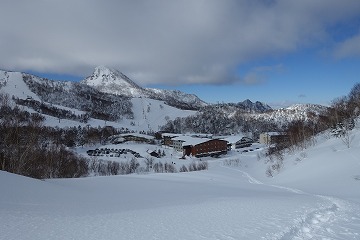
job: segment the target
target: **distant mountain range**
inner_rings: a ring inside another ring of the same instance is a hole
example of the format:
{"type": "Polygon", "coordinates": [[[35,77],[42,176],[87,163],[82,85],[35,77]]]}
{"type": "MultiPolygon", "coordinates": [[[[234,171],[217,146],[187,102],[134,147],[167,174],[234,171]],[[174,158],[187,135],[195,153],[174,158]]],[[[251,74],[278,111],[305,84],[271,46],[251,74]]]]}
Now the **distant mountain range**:
{"type": "Polygon", "coordinates": [[[142,130],[149,128],[153,130],[166,123],[167,119],[173,119],[197,113],[221,112],[231,122],[235,114],[243,114],[245,118],[260,119],[273,122],[287,122],[297,119],[312,120],[327,108],[319,105],[295,105],[286,109],[273,110],[268,104],[257,101],[253,102],[248,99],[242,102],[234,103],[208,104],[195,95],[173,90],[164,90],[141,87],[121,72],[104,66],[95,67],[92,75],[79,82],[55,81],[20,72],[0,71],[0,92],[7,93],[16,104],[27,107],[27,109],[60,119],[61,118],[86,124],[92,119],[117,122],[135,129],[135,125],[142,126],[142,130]]]}
{"type": "MultiPolygon", "coordinates": [[[[200,99],[195,94],[190,94],[175,90],[168,90],[148,88],[144,88],[140,86],[124,74],[117,70],[102,66],[97,66],[92,75],[81,81],[81,83],[92,87],[102,92],[107,93],[126,96],[131,98],[142,97],[164,101],[168,104],[183,109],[196,110],[211,105],[200,99]]],[[[257,101],[254,103],[248,99],[244,101],[235,104],[238,108],[242,109],[246,112],[250,112],[261,113],[273,110],[269,105],[257,101]]]]}

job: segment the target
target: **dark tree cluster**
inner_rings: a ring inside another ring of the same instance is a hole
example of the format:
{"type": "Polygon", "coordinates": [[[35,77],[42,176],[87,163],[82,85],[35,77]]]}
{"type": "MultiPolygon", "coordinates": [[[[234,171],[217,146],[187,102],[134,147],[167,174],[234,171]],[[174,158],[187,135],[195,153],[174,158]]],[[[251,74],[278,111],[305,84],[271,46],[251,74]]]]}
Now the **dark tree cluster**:
{"type": "Polygon", "coordinates": [[[180,133],[193,132],[197,133],[220,134],[230,134],[238,132],[252,132],[253,138],[257,138],[261,132],[268,131],[276,131],[282,129],[277,123],[259,119],[251,119],[247,117],[247,113],[244,113],[243,110],[236,110],[234,114],[227,114],[228,104],[226,108],[210,107],[203,108],[198,114],[182,118],[177,118],[174,120],[169,120],[165,125],[161,127],[162,131],[174,133],[180,133]]]}
{"type": "Polygon", "coordinates": [[[191,162],[188,166],[187,168],[184,164],[180,169],[180,172],[189,172],[196,171],[207,170],[208,168],[208,162],[206,161],[196,161],[198,162],[192,161],[194,162],[191,162]]]}
{"type": "Polygon", "coordinates": [[[86,160],[67,150],[65,146],[49,139],[46,130],[42,125],[43,118],[40,114],[34,113],[31,114],[21,110],[17,107],[12,108],[8,104],[7,98],[2,95],[0,97],[0,170],[6,171],[26,176],[37,178],[68,177],[79,177],[87,175],[88,170],[86,160]]]}
{"type": "Polygon", "coordinates": [[[338,137],[342,137],[347,136],[347,133],[355,127],[355,121],[360,115],[360,83],[356,83],[353,87],[348,95],[338,98],[334,100],[329,108],[320,117],[317,122],[313,123],[308,123],[299,121],[291,123],[287,127],[287,131],[291,139],[291,145],[303,146],[305,147],[304,143],[309,141],[312,137],[322,131],[327,129],[331,129],[334,136],[338,137]]]}
{"type": "Polygon", "coordinates": [[[14,101],[19,105],[26,106],[32,109],[33,109],[39,113],[59,118],[60,119],[67,119],[77,121],[84,123],[87,123],[90,118],[90,114],[81,114],[77,115],[71,111],[59,108],[46,103],[37,101],[32,99],[23,99],[13,98],[14,101]]]}
{"type": "Polygon", "coordinates": [[[133,158],[129,161],[124,162],[106,161],[100,159],[94,158],[93,158],[89,160],[89,173],[96,176],[103,176],[118,175],[122,175],[135,173],[139,170],[140,164],[136,158],[133,158]]]}
{"type": "MultiPolygon", "coordinates": [[[[87,176],[90,172],[88,159],[81,157],[69,149],[71,147],[103,143],[112,135],[124,132],[126,129],[117,130],[110,126],[104,127],[93,128],[89,126],[83,127],[77,127],[57,128],[43,126],[44,117],[38,113],[30,113],[22,110],[17,106],[11,106],[9,95],[0,94],[0,170],[6,171],[35,178],[63,178],[87,176]]],[[[103,172],[103,164],[99,162],[97,168],[103,172]]]]}
{"type": "Polygon", "coordinates": [[[360,83],[356,83],[353,87],[350,92],[347,96],[340,97],[332,101],[332,105],[327,115],[328,115],[329,125],[334,128],[340,125],[347,126],[350,128],[354,125],[353,123],[356,118],[360,116],[360,83]]]}

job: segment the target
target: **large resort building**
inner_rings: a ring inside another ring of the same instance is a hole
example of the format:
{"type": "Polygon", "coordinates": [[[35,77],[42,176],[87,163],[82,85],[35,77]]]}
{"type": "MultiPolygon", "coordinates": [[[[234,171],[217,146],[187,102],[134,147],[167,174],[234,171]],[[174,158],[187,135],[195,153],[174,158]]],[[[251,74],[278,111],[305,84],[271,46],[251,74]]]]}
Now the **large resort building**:
{"type": "Polygon", "coordinates": [[[259,142],[262,144],[269,145],[276,144],[280,144],[289,140],[289,136],[286,133],[282,132],[266,132],[260,134],[259,142]]]}
{"type": "Polygon", "coordinates": [[[169,146],[173,147],[176,151],[183,152],[183,156],[189,156],[191,155],[196,157],[211,156],[216,156],[227,153],[227,148],[228,142],[224,140],[218,139],[212,139],[205,137],[200,136],[196,137],[184,135],[180,135],[176,136],[172,136],[171,141],[167,139],[169,146]]]}

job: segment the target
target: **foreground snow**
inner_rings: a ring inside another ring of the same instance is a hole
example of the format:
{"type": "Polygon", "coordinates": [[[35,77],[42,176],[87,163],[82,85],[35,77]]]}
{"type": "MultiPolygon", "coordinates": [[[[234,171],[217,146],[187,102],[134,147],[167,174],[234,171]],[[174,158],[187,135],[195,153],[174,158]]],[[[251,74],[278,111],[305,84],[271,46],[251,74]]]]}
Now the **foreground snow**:
{"type": "Polygon", "coordinates": [[[339,222],[337,216],[341,207],[341,214],[351,214],[341,201],[341,206],[333,199],[300,193],[290,190],[259,184],[250,184],[246,176],[235,170],[218,167],[208,172],[166,175],[102,177],[72,180],[58,180],[42,182],[2,173],[1,183],[9,182],[18,188],[6,188],[6,195],[2,196],[0,222],[2,226],[1,239],[262,239],[278,239],[296,236],[302,238],[316,236],[312,232],[316,230],[316,234],[323,234],[324,226],[328,226],[327,234],[334,232],[332,227],[339,222]]]}
{"type": "Polygon", "coordinates": [[[360,135],[356,131],[351,149],[347,149],[339,139],[320,140],[318,145],[298,153],[288,156],[283,170],[273,178],[266,178],[264,172],[265,166],[262,160],[258,161],[256,151],[240,154],[235,152],[222,159],[213,160],[209,159],[210,166],[208,171],[170,174],[156,174],[81,178],[83,179],[58,179],[42,181],[27,178],[0,171],[0,239],[194,239],[360,239],[360,160],[360,135]],[[226,165],[223,161],[238,160],[236,165],[226,165]]]}

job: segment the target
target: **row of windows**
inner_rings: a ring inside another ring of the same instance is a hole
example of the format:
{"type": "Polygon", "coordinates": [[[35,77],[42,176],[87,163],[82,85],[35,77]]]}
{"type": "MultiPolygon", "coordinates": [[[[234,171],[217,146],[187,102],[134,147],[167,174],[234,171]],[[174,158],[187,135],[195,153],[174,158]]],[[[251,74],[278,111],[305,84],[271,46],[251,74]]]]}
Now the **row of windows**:
{"type": "Polygon", "coordinates": [[[211,150],[224,150],[227,146],[227,144],[223,144],[218,142],[212,142],[212,144],[208,143],[201,144],[197,149],[196,147],[196,151],[199,152],[207,152],[211,150]]]}

